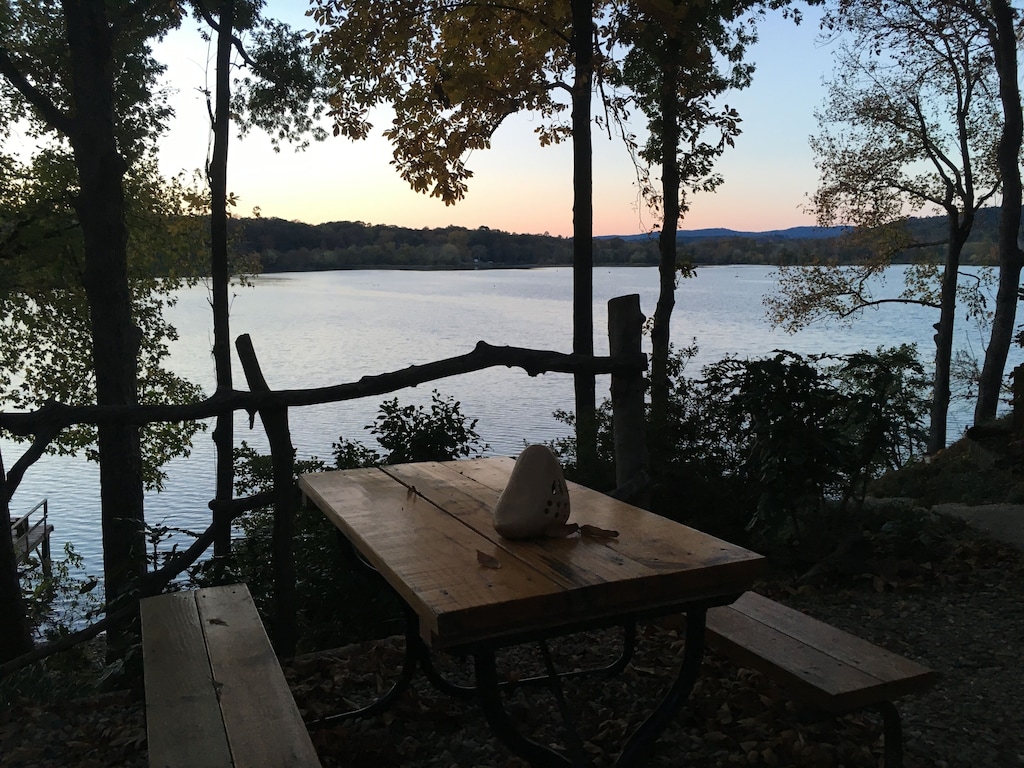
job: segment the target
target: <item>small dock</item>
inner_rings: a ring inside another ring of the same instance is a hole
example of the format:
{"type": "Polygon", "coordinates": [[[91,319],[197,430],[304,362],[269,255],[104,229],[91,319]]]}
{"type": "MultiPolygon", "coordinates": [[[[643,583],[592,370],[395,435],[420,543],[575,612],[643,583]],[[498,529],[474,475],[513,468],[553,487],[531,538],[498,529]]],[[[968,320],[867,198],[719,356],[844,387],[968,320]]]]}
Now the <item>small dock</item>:
{"type": "Polygon", "coordinates": [[[19,563],[25,563],[38,548],[44,567],[48,567],[51,558],[50,545],[50,536],[54,528],[48,521],[48,501],[44,499],[33,507],[30,511],[11,522],[11,534],[16,557],[19,563]],[[36,515],[41,509],[41,515],[36,515]]]}

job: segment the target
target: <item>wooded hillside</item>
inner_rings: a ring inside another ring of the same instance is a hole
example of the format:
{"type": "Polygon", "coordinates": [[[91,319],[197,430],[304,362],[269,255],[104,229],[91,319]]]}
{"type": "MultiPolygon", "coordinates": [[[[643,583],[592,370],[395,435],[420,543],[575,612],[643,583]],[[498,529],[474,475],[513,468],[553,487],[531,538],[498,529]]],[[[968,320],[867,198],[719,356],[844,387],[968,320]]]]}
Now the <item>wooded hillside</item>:
{"type": "MultiPolygon", "coordinates": [[[[363,268],[422,268],[455,269],[546,266],[567,266],[572,264],[572,239],[547,235],[515,234],[483,227],[472,229],[451,226],[438,229],[417,229],[341,221],[314,225],[274,218],[234,219],[232,238],[239,253],[258,255],[263,273],[363,268]]],[[[844,237],[804,238],[780,234],[695,237],[681,231],[679,237],[681,255],[696,264],[802,264],[813,260],[852,263],[867,257],[865,249],[844,237]]],[[[658,259],[656,233],[652,236],[604,237],[595,239],[595,265],[657,265],[658,259]]],[[[996,241],[996,209],[981,210],[975,232],[965,250],[965,265],[994,264],[996,241]]],[[[945,228],[942,217],[911,219],[907,226],[916,241],[933,245],[904,252],[895,262],[940,257],[945,228]]]]}

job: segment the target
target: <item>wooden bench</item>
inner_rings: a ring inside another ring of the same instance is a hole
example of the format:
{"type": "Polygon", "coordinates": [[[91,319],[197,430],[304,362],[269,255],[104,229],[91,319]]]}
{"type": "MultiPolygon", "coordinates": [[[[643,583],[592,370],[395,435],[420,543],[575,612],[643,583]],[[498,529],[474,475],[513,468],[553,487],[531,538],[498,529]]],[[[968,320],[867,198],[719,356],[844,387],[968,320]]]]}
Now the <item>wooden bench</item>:
{"type": "Polygon", "coordinates": [[[290,768],[321,765],[245,584],[158,595],[141,601],[147,729],[150,767],[154,768],[290,768]]]}
{"type": "Polygon", "coordinates": [[[841,714],[867,707],[879,708],[884,720],[885,748],[885,768],[902,766],[902,732],[899,714],[893,703],[899,697],[925,689],[934,682],[934,673],[929,669],[753,592],[747,592],[731,605],[708,610],[706,636],[708,644],[742,666],[760,671],[793,693],[834,714],[841,714]]]}

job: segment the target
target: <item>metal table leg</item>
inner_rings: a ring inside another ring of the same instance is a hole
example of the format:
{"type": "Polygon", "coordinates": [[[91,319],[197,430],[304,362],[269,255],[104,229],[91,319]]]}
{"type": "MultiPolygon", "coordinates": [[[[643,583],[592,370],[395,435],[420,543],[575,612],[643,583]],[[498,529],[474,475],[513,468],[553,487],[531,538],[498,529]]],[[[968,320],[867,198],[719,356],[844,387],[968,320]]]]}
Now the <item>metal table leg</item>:
{"type": "Polygon", "coordinates": [[[319,728],[332,725],[345,720],[376,715],[391,706],[397,698],[409,688],[418,666],[429,661],[429,651],[419,636],[418,627],[418,619],[415,613],[406,608],[405,652],[402,669],[397,680],[387,692],[375,701],[361,708],[324,717],[307,724],[312,728],[319,728]]]}
{"type": "Polygon", "coordinates": [[[565,768],[573,765],[568,759],[551,749],[527,738],[520,733],[506,711],[500,690],[493,649],[479,651],[474,654],[474,663],[478,701],[493,731],[513,752],[527,760],[533,768],[565,768]]]}
{"type": "Polygon", "coordinates": [[[633,734],[627,742],[616,763],[617,766],[629,766],[641,764],[649,755],[655,741],[671,721],[682,705],[689,697],[696,681],[703,658],[705,634],[706,608],[700,607],[687,612],[686,634],[684,656],[677,678],[658,706],[633,734]]]}
{"type": "MultiPolygon", "coordinates": [[[[701,607],[688,611],[684,655],[677,677],[668,691],[648,717],[629,738],[615,766],[638,766],[648,758],[655,742],[690,695],[696,681],[703,658],[706,609],[701,607]]],[[[575,768],[588,765],[589,761],[583,753],[578,738],[574,741],[576,760],[572,760],[561,754],[524,736],[517,728],[504,707],[493,649],[485,648],[474,653],[474,661],[478,701],[493,731],[511,750],[534,766],[542,768],[575,768]]],[[[549,667],[549,675],[556,697],[560,697],[559,676],[549,667]]],[[[567,727],[573,727],[564,712],[567,727]]]]}

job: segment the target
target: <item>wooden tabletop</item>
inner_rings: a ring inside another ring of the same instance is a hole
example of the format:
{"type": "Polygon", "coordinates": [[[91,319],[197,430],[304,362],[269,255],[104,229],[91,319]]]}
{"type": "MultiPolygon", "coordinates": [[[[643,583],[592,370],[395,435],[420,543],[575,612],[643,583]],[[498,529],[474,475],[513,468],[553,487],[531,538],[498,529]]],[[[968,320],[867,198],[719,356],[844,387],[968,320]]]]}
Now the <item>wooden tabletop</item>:
{"type": "Polygon", "coordinates": [[[617,538],[596,538],[574,535],[567,538],[513,541],[500,537],[492,526],[492,511],[515,463],[511,458],[489,458],[440,463],[421,463],[300,475],[299,488],[342,532],[419,615],[421,636],[432,647],[445,648],[518,636],[534,631],[552,631],[577,625],[700,602],[727,603],[750,587],[765,565],[760,555],[570,482],[571,521],[620,532],[617,538]]]}

